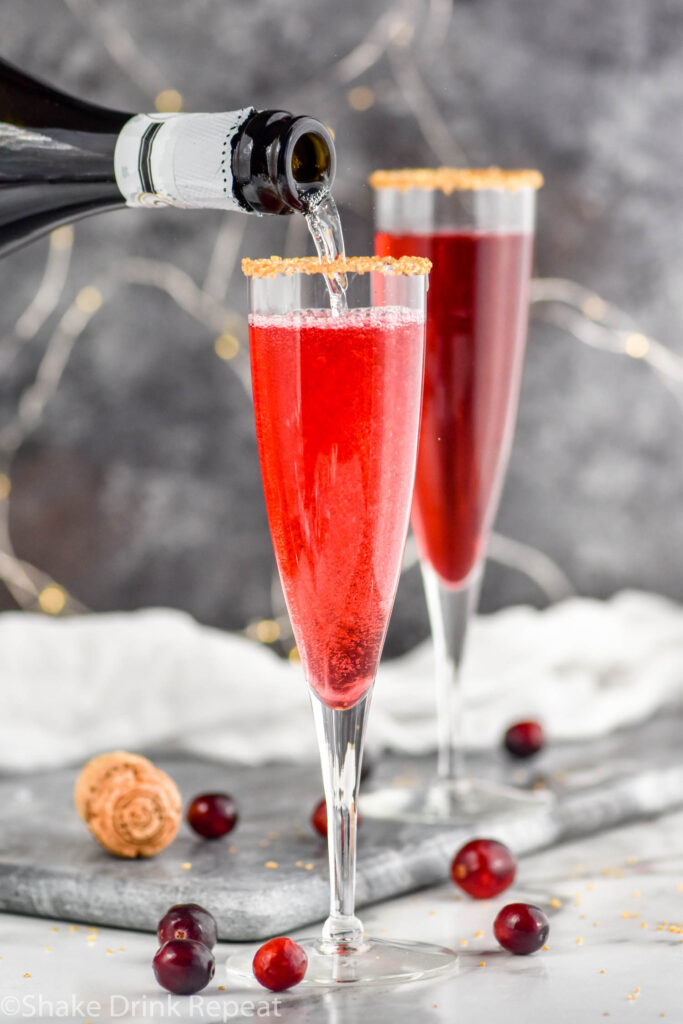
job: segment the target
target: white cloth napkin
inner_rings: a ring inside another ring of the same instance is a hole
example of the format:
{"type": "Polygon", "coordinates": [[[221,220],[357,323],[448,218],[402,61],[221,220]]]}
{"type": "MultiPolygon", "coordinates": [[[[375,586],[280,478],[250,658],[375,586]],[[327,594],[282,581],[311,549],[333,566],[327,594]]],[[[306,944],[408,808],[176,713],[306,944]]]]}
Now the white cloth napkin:
{"type": "MultiPolygon", "coordinates": [[[[315,740],[307,693],[300,667],[279,659],[273,652],[245,638],[198,625],[189,615],[164,608],[127,613],[99,614],[59,620],[22,613],[0,614],[0,769],[21,770],[75,763],[106,749],[173,748],[211,757],[254,764],[276,759],[307,759],[315,756],[315,740]]],[[[472,621],[464,674],[466,704],[464,739],[469,747],[497,744],[507,725],[529,716],[541,720],[552,738],[592,737],[639,720],[683,696],[683,609],[660,596],[626,591],[606,602],[574,598],[541,611],[518,606],[472,621]]],[[[369,743],[402,752],[425,752],[435,748],[433,649],[427,642],[403,657],[381,664],[369,724],[369,743]]]]}

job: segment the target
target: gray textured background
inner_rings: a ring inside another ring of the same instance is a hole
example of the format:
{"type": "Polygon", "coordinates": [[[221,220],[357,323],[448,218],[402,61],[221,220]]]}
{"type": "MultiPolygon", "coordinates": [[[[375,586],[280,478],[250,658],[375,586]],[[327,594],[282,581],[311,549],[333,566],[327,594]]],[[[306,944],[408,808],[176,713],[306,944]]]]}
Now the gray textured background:
{"type": "MultiPolygon", "coordinates": [[[[366,252],[371,244],[371,195],[364,181],[372,167],[461,163],[540,167],[548,183],[541,194],[536,266],[541,288],[568,295],[570,304],[535,302],[517,437],[496,530],[507,540],[495,541],[483,596],[484,610],[521,600],[541,604],[568,591],[602,596],[633,585],[683,598],[683,464],[683,248],[680,243],[683,217],[683,5],[677,0],[486,0],[385,3],[278,0],[0,0],[0,54],[74,93],[130,111],[151,109],[160,90],[176,88],[186,110],[276,106],[318,116],[335,128],[339,159],[338,193],[350,252],[366,252]],[[642,360],[623,354],[644,346],[629,330],[659,339],[642,360]]],[[[60,379],[48,379],[39,416],[27,418],[11,468],[10,533],[16,556],[60,583],[80,602],[96,610],[163,604],[185,608],[205,622],[232,629],[271,615],[272,564],[249,403],[239,379],[245,353],[230,363],[218,360],[213,345],[224,326],[245,342],[246,292],[234,256],[300,252],[308,245],[298,221],[164,211],[112,213],[77,225],[72,253],[57,256],[47,317],[37,331],[13,328],[41,285],[49,243],[38,243],[2,261],[0,316],[0,430],[13,422],[21,395],[32,385],[44,354],[73,346],[60,379]],[[95,283],[106,299],[87,323],[77,324],[70,309],[81,288],[95,283]],[[57,277],[69,260],[63,288],[57,277]]],[[[427,633],[419,577],[414,567],[403,574],[389,648],[397,652],[427,633]]],[[[34,606],[30,590],[13,587],[14,596],[0,588],[0,607],[34,606]]]]}

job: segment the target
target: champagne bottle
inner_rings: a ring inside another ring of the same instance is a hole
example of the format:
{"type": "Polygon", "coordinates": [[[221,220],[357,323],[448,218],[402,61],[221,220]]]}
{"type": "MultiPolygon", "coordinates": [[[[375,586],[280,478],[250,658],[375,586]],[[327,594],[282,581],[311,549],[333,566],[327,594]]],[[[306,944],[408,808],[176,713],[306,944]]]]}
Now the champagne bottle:
{"type": "Polygon", "coordinates": [[[279,110],[243,109],[226,113],[162,114],[131,114],[100,107],[57,91],[0,59],[0,256],[59,226],[96,212],[128,206],[169,206],[277,214],[306,211],[331,187],[335,170],[335,150],[330,132],[317,120],[279,110]]]}

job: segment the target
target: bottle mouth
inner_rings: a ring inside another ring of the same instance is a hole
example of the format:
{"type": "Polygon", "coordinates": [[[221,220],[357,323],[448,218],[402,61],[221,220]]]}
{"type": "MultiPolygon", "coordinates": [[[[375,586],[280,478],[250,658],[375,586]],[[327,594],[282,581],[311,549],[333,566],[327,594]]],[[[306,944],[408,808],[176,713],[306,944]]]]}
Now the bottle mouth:
{"type": "Polygon", "coordinates": [[[287,214],[297,211],[307,213],[331,187],[335,176],[336,162],[334,143],[330,131],[320,122],[310,116],[294,116],[287,111],[267,110],[256,112],[245,122],[239,142],[232,153],[232,166],[235,195],[245,208],[258,213],[287,214]]]}
{"type": "Polygon", "coordinates": [[[336,172],[336,160],[333,140],[330,132],[318,121],[310,117],[302,116],[292,119],[291,126],[281,153],[281,179],[284,185],[283,196],[292,208],[305,212],[314,204],[317,197],[330,191],[336,172]]]}

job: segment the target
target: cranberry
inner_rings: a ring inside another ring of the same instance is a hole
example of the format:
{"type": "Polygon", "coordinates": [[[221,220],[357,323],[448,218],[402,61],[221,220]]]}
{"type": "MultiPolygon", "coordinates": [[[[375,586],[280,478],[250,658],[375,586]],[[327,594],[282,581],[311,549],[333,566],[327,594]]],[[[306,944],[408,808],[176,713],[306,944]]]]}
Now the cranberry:
{"type": "Polygon", "coordinates": [[[524,721],[513,725],[505,732],[504,744],[509,753],[520,759],[529,757],[539,752],[544,744],[544,734],[541,725],[534,721],[524,721]]]}
{"type": "Polygon", "coordinates": [[[204,988],[214,976],[215,966],[214,956],[204,943],[189,939],[173,939],[162,945],[157,952],[153,961],[153,969],[158,983],[167,990],[177,994],[193,994],[204,988]]]}
{"type": "Polygon", "coordinates": [[[512,852],[503,844],[493,839],[475,839],[464,845],[455,856],[451,866],[451,874],[453,881],[473,897],[479,899],[489,898],[497,895],[509,887],[515,879],[516,865],[512,852]]]}
{"type": "MultiPolygon", "coordinates": [[[[316,806],[311,816],[311,822],[313,827],[323,838],[327,838],[327,809],[326,800],[323,798],[316,806]]],[[[361,826],[361,816],[357,811],[357,827],[361,826]]]]}
{"type": "Polygon", "coordinates": [[[196,832],[205,838],[210,839],[218,838],[230,832],[236,825],[238,818],[237,808],[231,797],[224,793],[211,793],[196,796],[190,804],[187,813],[187,821],[196,832]]]}
{"type": "Polygon", "coordinates": [[[327,809],[326,800],[323,798],[315,807],[311,817],[311,822],[314,829],[323,837],[327,838],[327,809]]]}
{"type": "Polygon", "coordinates": [[[159,922],[157,932],[160,944],[176,939],[189,939],[201,942],[210,950],[217,943],[217,929],[216,922],[212,915],[199,905],[191,903],[174,905],[166,913],[159,922]]]}
{"type": "Polygon", "coordinates": [[[260,947],[254,957],[253,964],[253,972],[260,984],[272,991],[281,991],[298,984],[303,978],[306,972],[308,960],[305,950],[294,941],[286,937],[278,937],[270,940],[260,947]]]}
{"type": "Polygon", "coordinates": [[[511,903],[501,909],[494,922],[494,934],[501,946],[512,953],[519,955],[527,955],[536,951],[545,944],[549,933],[549,922],[541,909],[533,905],[522,903],[511,903]]]}

